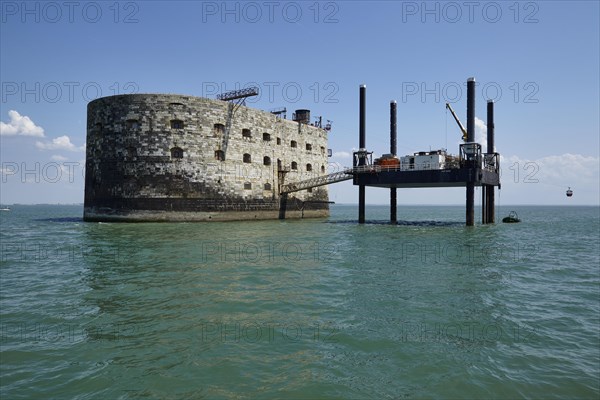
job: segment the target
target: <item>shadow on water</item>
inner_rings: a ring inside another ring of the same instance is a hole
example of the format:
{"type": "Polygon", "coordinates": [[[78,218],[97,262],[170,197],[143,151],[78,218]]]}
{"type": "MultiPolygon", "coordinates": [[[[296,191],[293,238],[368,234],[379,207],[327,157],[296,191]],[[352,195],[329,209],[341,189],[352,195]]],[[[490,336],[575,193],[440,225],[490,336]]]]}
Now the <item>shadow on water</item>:
{"type": "MultiPolygon", "coordinates": [[[[370,221],[365,221],[365,224],[370,225],[388,225],[411,226],[439,226],[443,227],[452,226],[463,226],[465,222],[449,221],[436,221],[432,220],[414,221],[399,221],[392,223],[388,221],[378,220],[372,220],[370,221]]],[[[67,223],[80,222],[84,222],[82,217],[56,217],[54,218],[45,218],[33,219],[33,221],[42,222],[67,223]]],[[[324,223],[331,224],[350,224],[354,225],[359,223],[355,220],[336,220],[332,221],[324,221],[324,223]]]]}
{"type": "MultiPolygon", "coordinates": [[[[389,221],[375,220],[365,221],[365,224],[370,225],[388,225],[411,226],[439,226],[443,227],[452,226],[464,226],[464,222],[450,221],[435,221],[431,220],[419,221],[398,221],[394,223],[389,221]]],[[[355,220],[338,220],[334,221],[325,221],[325,223],[336,224],[350,224],[354,225],[359,223],[355,220]]]]}
{"type": "Polygon", "coordinates": [[[33,221],[40,222],[46,222],[65,223],[80,222],[84,222],[82,217],[57,217],[53,218],[45,218],[33,219],[33,221]]]}

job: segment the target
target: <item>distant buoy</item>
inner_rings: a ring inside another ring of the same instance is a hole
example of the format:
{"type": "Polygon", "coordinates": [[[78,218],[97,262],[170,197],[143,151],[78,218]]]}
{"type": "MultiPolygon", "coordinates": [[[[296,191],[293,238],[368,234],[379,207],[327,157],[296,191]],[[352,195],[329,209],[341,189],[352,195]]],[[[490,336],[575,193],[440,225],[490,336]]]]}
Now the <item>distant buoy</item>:
{"type": "Polygon", "coordinates": [[[573,192],[570,188],[570,186],[566,192],[566,196],[568,197],[572,197],[573,196],[573,192]]]}

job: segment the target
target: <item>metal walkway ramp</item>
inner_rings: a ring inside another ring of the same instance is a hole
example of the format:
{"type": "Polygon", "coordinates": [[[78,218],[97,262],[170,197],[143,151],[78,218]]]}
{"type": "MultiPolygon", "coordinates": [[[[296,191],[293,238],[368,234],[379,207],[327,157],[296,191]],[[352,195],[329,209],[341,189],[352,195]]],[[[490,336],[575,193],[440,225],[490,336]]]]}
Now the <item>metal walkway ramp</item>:
{"type": "Polygon", "coordinates": [[[280,194],[284,194],[294,192],[311,188],[326,185],[343,181],[348,180],[353,178],[353,168],[347,168],[347,169],[329,174],[316,177],[305,180],[282,185],[280,194]]]}

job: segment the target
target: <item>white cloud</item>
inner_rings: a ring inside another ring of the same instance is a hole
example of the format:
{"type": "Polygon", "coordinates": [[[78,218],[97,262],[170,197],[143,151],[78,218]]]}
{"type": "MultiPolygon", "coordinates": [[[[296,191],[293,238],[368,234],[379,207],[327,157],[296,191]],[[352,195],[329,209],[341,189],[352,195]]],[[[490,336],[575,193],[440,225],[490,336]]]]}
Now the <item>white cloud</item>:
{"type": "Polygon", "coordinates": [[[487,152],[487,128],[486,123],[482,120],[476,117],[475,118],[475,142],[481,144],[482,148],[482,152],[487,152]]]}
{"type": "Polygon", "coordinates": [[[522,159],[517,156],[501,157],[501,167],[505,171],[506,177],[514,180],[518,182],[533,183],[539,182],[539,183],[557,186],[581,186],[598,187],[600,180],[600,157],[585,156],[578,154],[565,153],[561,155],[552,155],[533,160],[527,159],[522,159]],[[516,176],[518,170],[521,176],[516,176]]]}
{"type": "Polygon", "coordinates": [[[78,147],[73,144],[68,136],[64,135],[59,137],[55,138],[50,142],[36,142],[36,147],[41,150],[54,150],[79,151],[85,151],[85,145],[78,147]]]}
{"type": "Polygon", "coordinates": [[[551,155],[534,159],[521,158],[516,156],[501,157],[501,175],[503,204],[577,204],[581,205],[588,204],[600,205],[600,157],[588,156],[577,154],[566,153],[559,155],[551,155]],[[564,193],[569,186],[575,193],[572,198],[567,198],[564,193]]]}
{"type": "Polygon", "coordinates": [[[65,161],[67,161],[67,158],[63,156],[59,155],[52,155],[51,158],[51,160],[60,162],[65,161]]]}
{"type": "Polygon", "coordinates": [[[7,123],[0,121],[0,135],[5,136],[23,136],[44,137],[44,129],[34,124],[34,122],[27,116],[23,116],[14,110],[9,110],[8,114],[10,119],[11,120],[7,123]]]}
{"type": "Polygon", "coordinates": [[[343,151],[333,152],[333,157],[340,158],[351,158],[351,154],[349,152],[343,151]]]}

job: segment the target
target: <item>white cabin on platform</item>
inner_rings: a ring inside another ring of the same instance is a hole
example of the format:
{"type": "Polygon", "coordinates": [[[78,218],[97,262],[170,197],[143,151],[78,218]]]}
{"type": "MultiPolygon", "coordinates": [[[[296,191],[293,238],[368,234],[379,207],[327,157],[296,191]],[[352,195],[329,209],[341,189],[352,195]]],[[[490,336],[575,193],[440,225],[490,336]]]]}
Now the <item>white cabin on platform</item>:
{"type": "Polygon", "coordinates": [[[423,152],[419,152],[401,157],[400,162],[400,168],[402,171],[417,170],[445,169],[447,155],[445,150],[433,150],[435,151],[423,152]]]}

